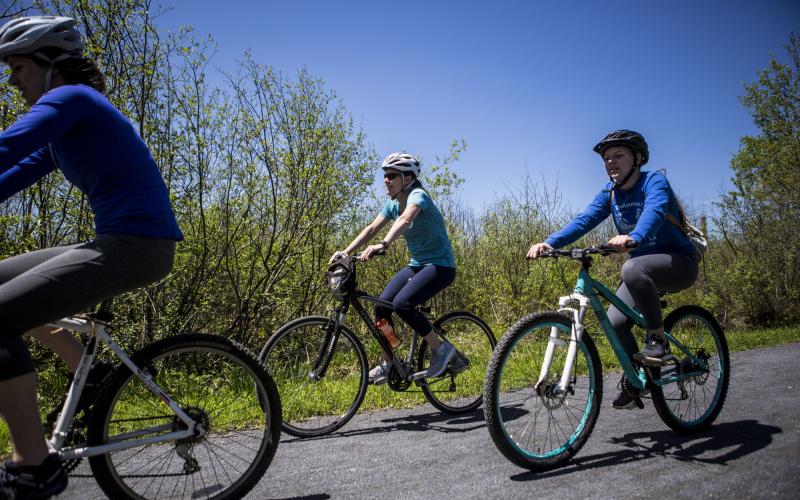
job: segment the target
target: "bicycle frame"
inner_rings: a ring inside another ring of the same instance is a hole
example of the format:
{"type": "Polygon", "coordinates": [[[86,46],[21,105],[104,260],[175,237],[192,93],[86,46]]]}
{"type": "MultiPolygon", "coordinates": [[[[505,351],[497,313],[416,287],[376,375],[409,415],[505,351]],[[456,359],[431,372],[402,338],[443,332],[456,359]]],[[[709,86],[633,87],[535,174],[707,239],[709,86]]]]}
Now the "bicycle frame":
{"type": "Polygon", "coordinates": [[[151,444],[185,438],[204,433],[205,429],[185,412],[153,381],[151,376],[136,366],[121,347],[113,341],[105,330],[106,324],[96,319],[77,317],[71,317],[57,321],[50,325],[74,332],[82,332],[91,336],[84,346],[82,356],[49,443],[59,454],[62,461],[106,454],[135,446],[151,444]],[[141,437],[156,433],[168,431],[175,427],[170,423],[115,436],[112,442],[97,446],[80,445],[63,448],[74,418],[77,405],[96,354],[98,341],[108,345],[125,366],[143,382],[146,387],[169,407],[186,426],[186,430],[169,432],[155,436],[141,437]]]}
{"type": "MultiPolygon", "coordinates": [[[[636,389],[643,390],[649,382],[661,386],[696,376],[701,375],[703,371],[692,371],[653,380],[649,379],[644,370],[635,368],[625,351],[618,334],[611,324],[606,312],[600,300],[600,295],[616,307],[637,326],[647,330],[645,319],[640,312],[624,303],[617,295],[600,282],[593,280],[589,273],[587,261],[582,263],[573,293],[559,298],[559,312],[566,312],[572,315],[573,320],[566,360],[557,390],[567,391],[577,349],[577,344],[581,339],[584,332],[583,321],[587,310],[590,306],[598,318],[601,327],[611,346],[612,350],[619,361],[627,379],[636,389]],[[579,303],[577,309],[568,306],[575,302],[579,303]]],[[[557,327],[552,327],[545,353],[545,357],[536,387],[543,382],[549,371],[556,345],[563,342],[559,337],[557,327]]],[[[705,361],[697,357],[667,332],[664,334],[670,343],[691,359],[704,370],[708,369],[705,361]]]]}
{"type": "MultiPolygon", "coordinates": [[[[308,375],[317,381],[324,376],[339,337],[346,313],[351,306],[366,325],[372,335],[379,344],[384,354],[388,356],[401,378],[407,380],[412,380],[413,368],[409,370],[407,367],[413,367],[413,357],[418,342],[417,335],[413,335],[410,342],[406,364],[396,355],[388,342],[374,324],[369,312],[359,300],[363,300],[393,310],[392,303],[370,295],[361,291],[353,291],[334,311],[334,327],[332,331],[329,329],[314,364],[317,368],[308,375]]],[[[415,380],[419,386],[428,383],[426,382],[415,380]]]]}

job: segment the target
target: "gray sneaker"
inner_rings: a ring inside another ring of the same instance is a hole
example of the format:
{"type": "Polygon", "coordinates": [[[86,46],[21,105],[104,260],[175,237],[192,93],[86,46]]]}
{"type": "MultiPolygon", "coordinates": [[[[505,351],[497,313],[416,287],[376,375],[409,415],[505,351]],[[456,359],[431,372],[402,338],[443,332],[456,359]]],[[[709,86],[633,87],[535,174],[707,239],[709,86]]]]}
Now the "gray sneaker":
{"type": "Polygon", "coordinates": [[[432,351],[431,362],[425,374],[425,378],[432,378],[440,376],[446,369],[449,363],[457,353],[456,349],[448,341],[443,341],[438,349],[432,351]]]}
{"type": "Polygon", "coordinates": [[[375,385],[379,385],[383,384],[387,382],[388,376],[391,366],[385,361],[381,361],[377,366],[370,370],[368,379],[369,383],[375,385]]]}
{"type": "Polygon", "coordinates": [[[667,341],[656,335],[649,335],[645,341],[645,348],[634,354],[633,358],[645,365],[650,366],[663,366],[665,359],[669,356],[668,345],[667,341]]]}

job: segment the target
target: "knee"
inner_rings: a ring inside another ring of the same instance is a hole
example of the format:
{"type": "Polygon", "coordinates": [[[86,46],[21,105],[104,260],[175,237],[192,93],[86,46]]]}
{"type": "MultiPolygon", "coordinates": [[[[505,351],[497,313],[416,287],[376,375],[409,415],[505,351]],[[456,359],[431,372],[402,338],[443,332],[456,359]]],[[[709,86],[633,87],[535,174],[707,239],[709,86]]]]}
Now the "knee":
{"type": "Polygon", "coordinates": [[[647,277],[644,271],[635,261],[635,259],[628,259],[623,265],[621,271],[621,277],[623,282],[630,288],[636,288],[646,281],[647,277]]]}
{"type": "Polygon", "coordinates": [[[393,308],[396,313],[402,317],[404,315],[412,311],[413,307],[408,299],[401,299],[395,298],[393,302],[393,308]]]}
{"type": "Polygon", "coordinates": [[[27,347],[21,336],[14,334],[8,334],[7,330],[0,334],[0,381],[4,381],[19,376],[34,372],[33,362],[27,347]]]}

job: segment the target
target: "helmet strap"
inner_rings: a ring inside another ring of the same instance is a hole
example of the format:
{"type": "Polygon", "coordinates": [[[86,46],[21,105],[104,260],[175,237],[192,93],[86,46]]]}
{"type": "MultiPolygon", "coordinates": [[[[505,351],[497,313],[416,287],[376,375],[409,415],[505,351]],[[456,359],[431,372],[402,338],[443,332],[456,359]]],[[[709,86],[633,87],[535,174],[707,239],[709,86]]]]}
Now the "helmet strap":
{"type": "Polygon", "coordinates": [[[613,185],[612,190],[619,189],[626,184],[636,171],[640,169],[642,160],[641,158],[641,154],[631,150],[634,158],[634,165],[633,167],[621,182],[615,182],[610,176],[609,178],[613,185]]]}
{"type": "Polygon", "coordinates": [[[622,188],[640,167],[640,163],[638,160],[630,171],[624,178],[621,182],[615,182],[610,176],[609,178],[613,184],[612,189],[613,190],[622,188]]]}

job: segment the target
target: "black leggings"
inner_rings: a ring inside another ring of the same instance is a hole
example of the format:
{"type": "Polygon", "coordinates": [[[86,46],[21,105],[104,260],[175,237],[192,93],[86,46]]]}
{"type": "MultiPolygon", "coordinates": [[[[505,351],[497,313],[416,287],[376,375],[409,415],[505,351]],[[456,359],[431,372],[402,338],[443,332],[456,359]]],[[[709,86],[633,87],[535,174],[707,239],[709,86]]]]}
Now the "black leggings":
{"type": "MultiPolygon", "coordinates": [[[[398,271],[385,288],[379,297],[383,300],[391,301],[395,312],[419,335],[424,336],[432,331],[432,326],[425,316],[414,310],[415,306],[422,304],[434,296],[453,282],[456,274],[456,268],[428,264],[421,267],[406,267],[398,271]]],[[[375,305],[375,313],[376,319],[386,319],[391,321],[391,309],[375,305]]]]}
{"type": "Polygon", "coordinates": [[[92,242],[37,250],[0,261],[0,381],[31,373],[33,366],[30,354],[21,336],[28,330],[85,310],[101,301],[156,281],[166,276],[172,268],[175,244],[173,239],[151,238],[118,235],[98,235],[92,242]]]}
{"type": "MultiPolygon", "coordinates": [[[[698,259],[696,255],[676,254],[651,254],[629,258],[622,267],[622,283],[616,292],[623,302],[637,308],[645,318],[648,329],[657,329],[663,325],[662,311],[658,292],[675,292],[690,287],[698,276],[698,259]]],[[[625,349],[630,358],[639,348],[631,330],[633,323],[616,308],[612,304],[608,311],[609,320],[619,335],[625,349]]]]}

